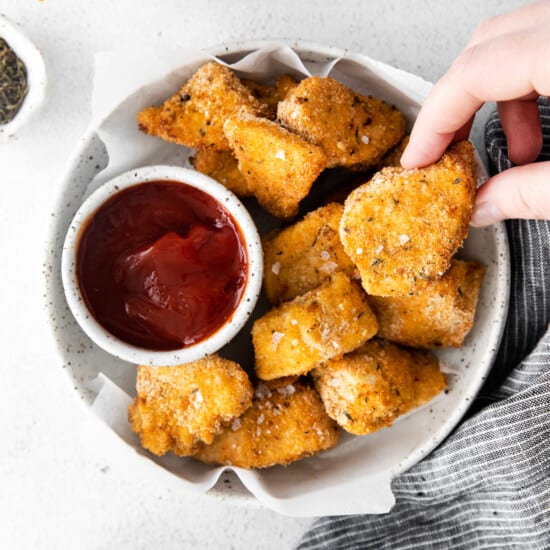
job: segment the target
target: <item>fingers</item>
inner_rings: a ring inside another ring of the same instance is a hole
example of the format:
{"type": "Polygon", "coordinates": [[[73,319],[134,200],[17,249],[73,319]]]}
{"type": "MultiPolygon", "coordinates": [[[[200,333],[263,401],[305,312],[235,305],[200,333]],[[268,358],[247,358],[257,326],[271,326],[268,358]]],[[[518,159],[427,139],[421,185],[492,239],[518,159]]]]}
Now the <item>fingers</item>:
{"type": "Polygon", "coordinates": [[[432,89],[417,118],[409,143],[401,159],[401,163],[406,168],[421,167],[436,161],[440,157],[459,129],[465,126],[485,101],[507,101],[527,96],[534,91],[546,95],[546,87],[550,88],[550,78],[543,76],[541,70],[534,76],[532,68],[538,65],[548,69],[546,50],[540,46],[547,42],[547,35],[541,43],[541,33],[529,32],[522,32],[498,37],[469,48],[460,55],[445,75],[432,89]]]}
{"type": "Polygon", "coordinates": [[[506,219],[518,218],[525,219],[550,219],[550,161],[511,168],[501,173],[488,180],[478,191],[475,208],[472,216],[471,225],[482,227],[506,219]]]}
{"type": "Polygon", "coordinates": [[[473,34],[467,46],[470,47],[481,42],[487,41],[502,35],[519,31],[536,25],[542,20],[550,18],[550,1],[546,0],[538,2],[534,2],[513,11],[484,20],[477,28],[473,34]]]}
{"type": "Polygon", "coordinates": [[[518,164],[525,164],[534,161],[540,154],[542,147],[543,139],[538,107],[535,99],[528,100],[515,100],[499,103],[499,110],[502,126],[506,137],[508,149],[508,156],[513,163],[518,164]]]}

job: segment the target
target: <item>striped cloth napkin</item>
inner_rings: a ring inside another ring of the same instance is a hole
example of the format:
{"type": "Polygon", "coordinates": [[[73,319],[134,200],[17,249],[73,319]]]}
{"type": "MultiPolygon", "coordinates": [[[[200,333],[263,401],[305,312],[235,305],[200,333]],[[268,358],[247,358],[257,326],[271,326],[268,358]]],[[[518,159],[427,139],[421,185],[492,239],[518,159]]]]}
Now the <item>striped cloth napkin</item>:
{"type": "MultiPolygon", "coordinates": [[[[299,549],[438,549],[517,548],[533,550],[550,549],[550,221],[511,220],[506,223],[510,243],[512,270],[510,306],[501,347],[490,375],[478,398],[462,423],[429,457],[393,481],[392,488],[396,497],[396,504],[390,513],[380,516],[373,515],[318,518],[299,544],[299,549]]],[[[488,120],[485,137],[488,156],[494,171],[501,171],[512,166],[506,155],[506,141],[497,113],[488,120]]],[[[550,106],[542,100],[539,104],[545,145],[539,160],[550,160],[550,106]]]]}

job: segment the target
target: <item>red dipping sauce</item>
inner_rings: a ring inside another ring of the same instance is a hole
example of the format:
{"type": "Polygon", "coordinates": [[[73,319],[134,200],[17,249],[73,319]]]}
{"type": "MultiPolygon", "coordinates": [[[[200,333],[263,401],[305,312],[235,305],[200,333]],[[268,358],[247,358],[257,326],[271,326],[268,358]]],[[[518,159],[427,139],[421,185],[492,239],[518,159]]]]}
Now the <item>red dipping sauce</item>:
{"type": "Polygon", "coordinates": [[[77,277],[86,305],[98,322],[113,335],[134,346],[154,350],[175,350],[200,342],[218,330],[231,316],[237,307],[246,285],[248,265],[245,243],[238,225],[221,203],[204,192],[185,184],[171,181],[155,181],[139,184],[123,190],[111,198],[94,213],[83,230],[77,250],[77,277]]]}

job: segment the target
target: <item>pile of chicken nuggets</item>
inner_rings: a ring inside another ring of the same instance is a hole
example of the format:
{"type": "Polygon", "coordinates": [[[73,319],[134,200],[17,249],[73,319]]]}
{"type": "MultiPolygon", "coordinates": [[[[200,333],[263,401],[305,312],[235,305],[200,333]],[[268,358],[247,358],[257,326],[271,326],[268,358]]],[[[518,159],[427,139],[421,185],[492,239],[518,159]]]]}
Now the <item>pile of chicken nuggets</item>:
{"type": "Polygon", "coordinates": [[[241,197],[253,196],[268,213],[284,222],[280,229],[263,236],[264,292],[271,307],[254,321],[251,334],[254,353],[254,373],[246,373],[241,365],[215,354],[195,362],[175,367],[137,367],[137,396],[129,409],[129,421],[145,447],[158,456],[170,451],[208,463],[257,468],[284,465],[337,445],[341,429],[361,436],[391,425],[399,416],[430,401],[447,385],[433,348],[460,347],[472,327],[485,267],[478,263],[455,258],[467,234],[476,188],[474,149],[468,141],[453,145],[437,163],[422,169],[404,170],[398,161],[407,139],[405,118],[396,108],[374,97],[360,95],[332,78],[313,76],[299,81],[282,74],[272,85],[241,79],[228,67],[211,61],[199,69],[174,96],[137,114],[139,128],[145,133],[195,149],[194,168],[214,178],[241,197]],[[323,171],[333,168],[366,175],[341,202],[328,202],[297,219],[299,206],[323,171]]]}

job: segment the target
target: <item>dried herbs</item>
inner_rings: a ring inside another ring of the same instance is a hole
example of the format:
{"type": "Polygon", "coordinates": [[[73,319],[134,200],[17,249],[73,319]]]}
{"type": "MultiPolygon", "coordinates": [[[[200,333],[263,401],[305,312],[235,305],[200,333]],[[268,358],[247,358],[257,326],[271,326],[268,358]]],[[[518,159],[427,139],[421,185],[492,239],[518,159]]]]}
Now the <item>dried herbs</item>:
{"type": "Polygon", "coordinates": [[[0,125],[6,124],[15,118],[23,102],[28,91],[27,71],[23,62],[19,59],[15,53],[4,39],[0,38],[0,125]]]}

